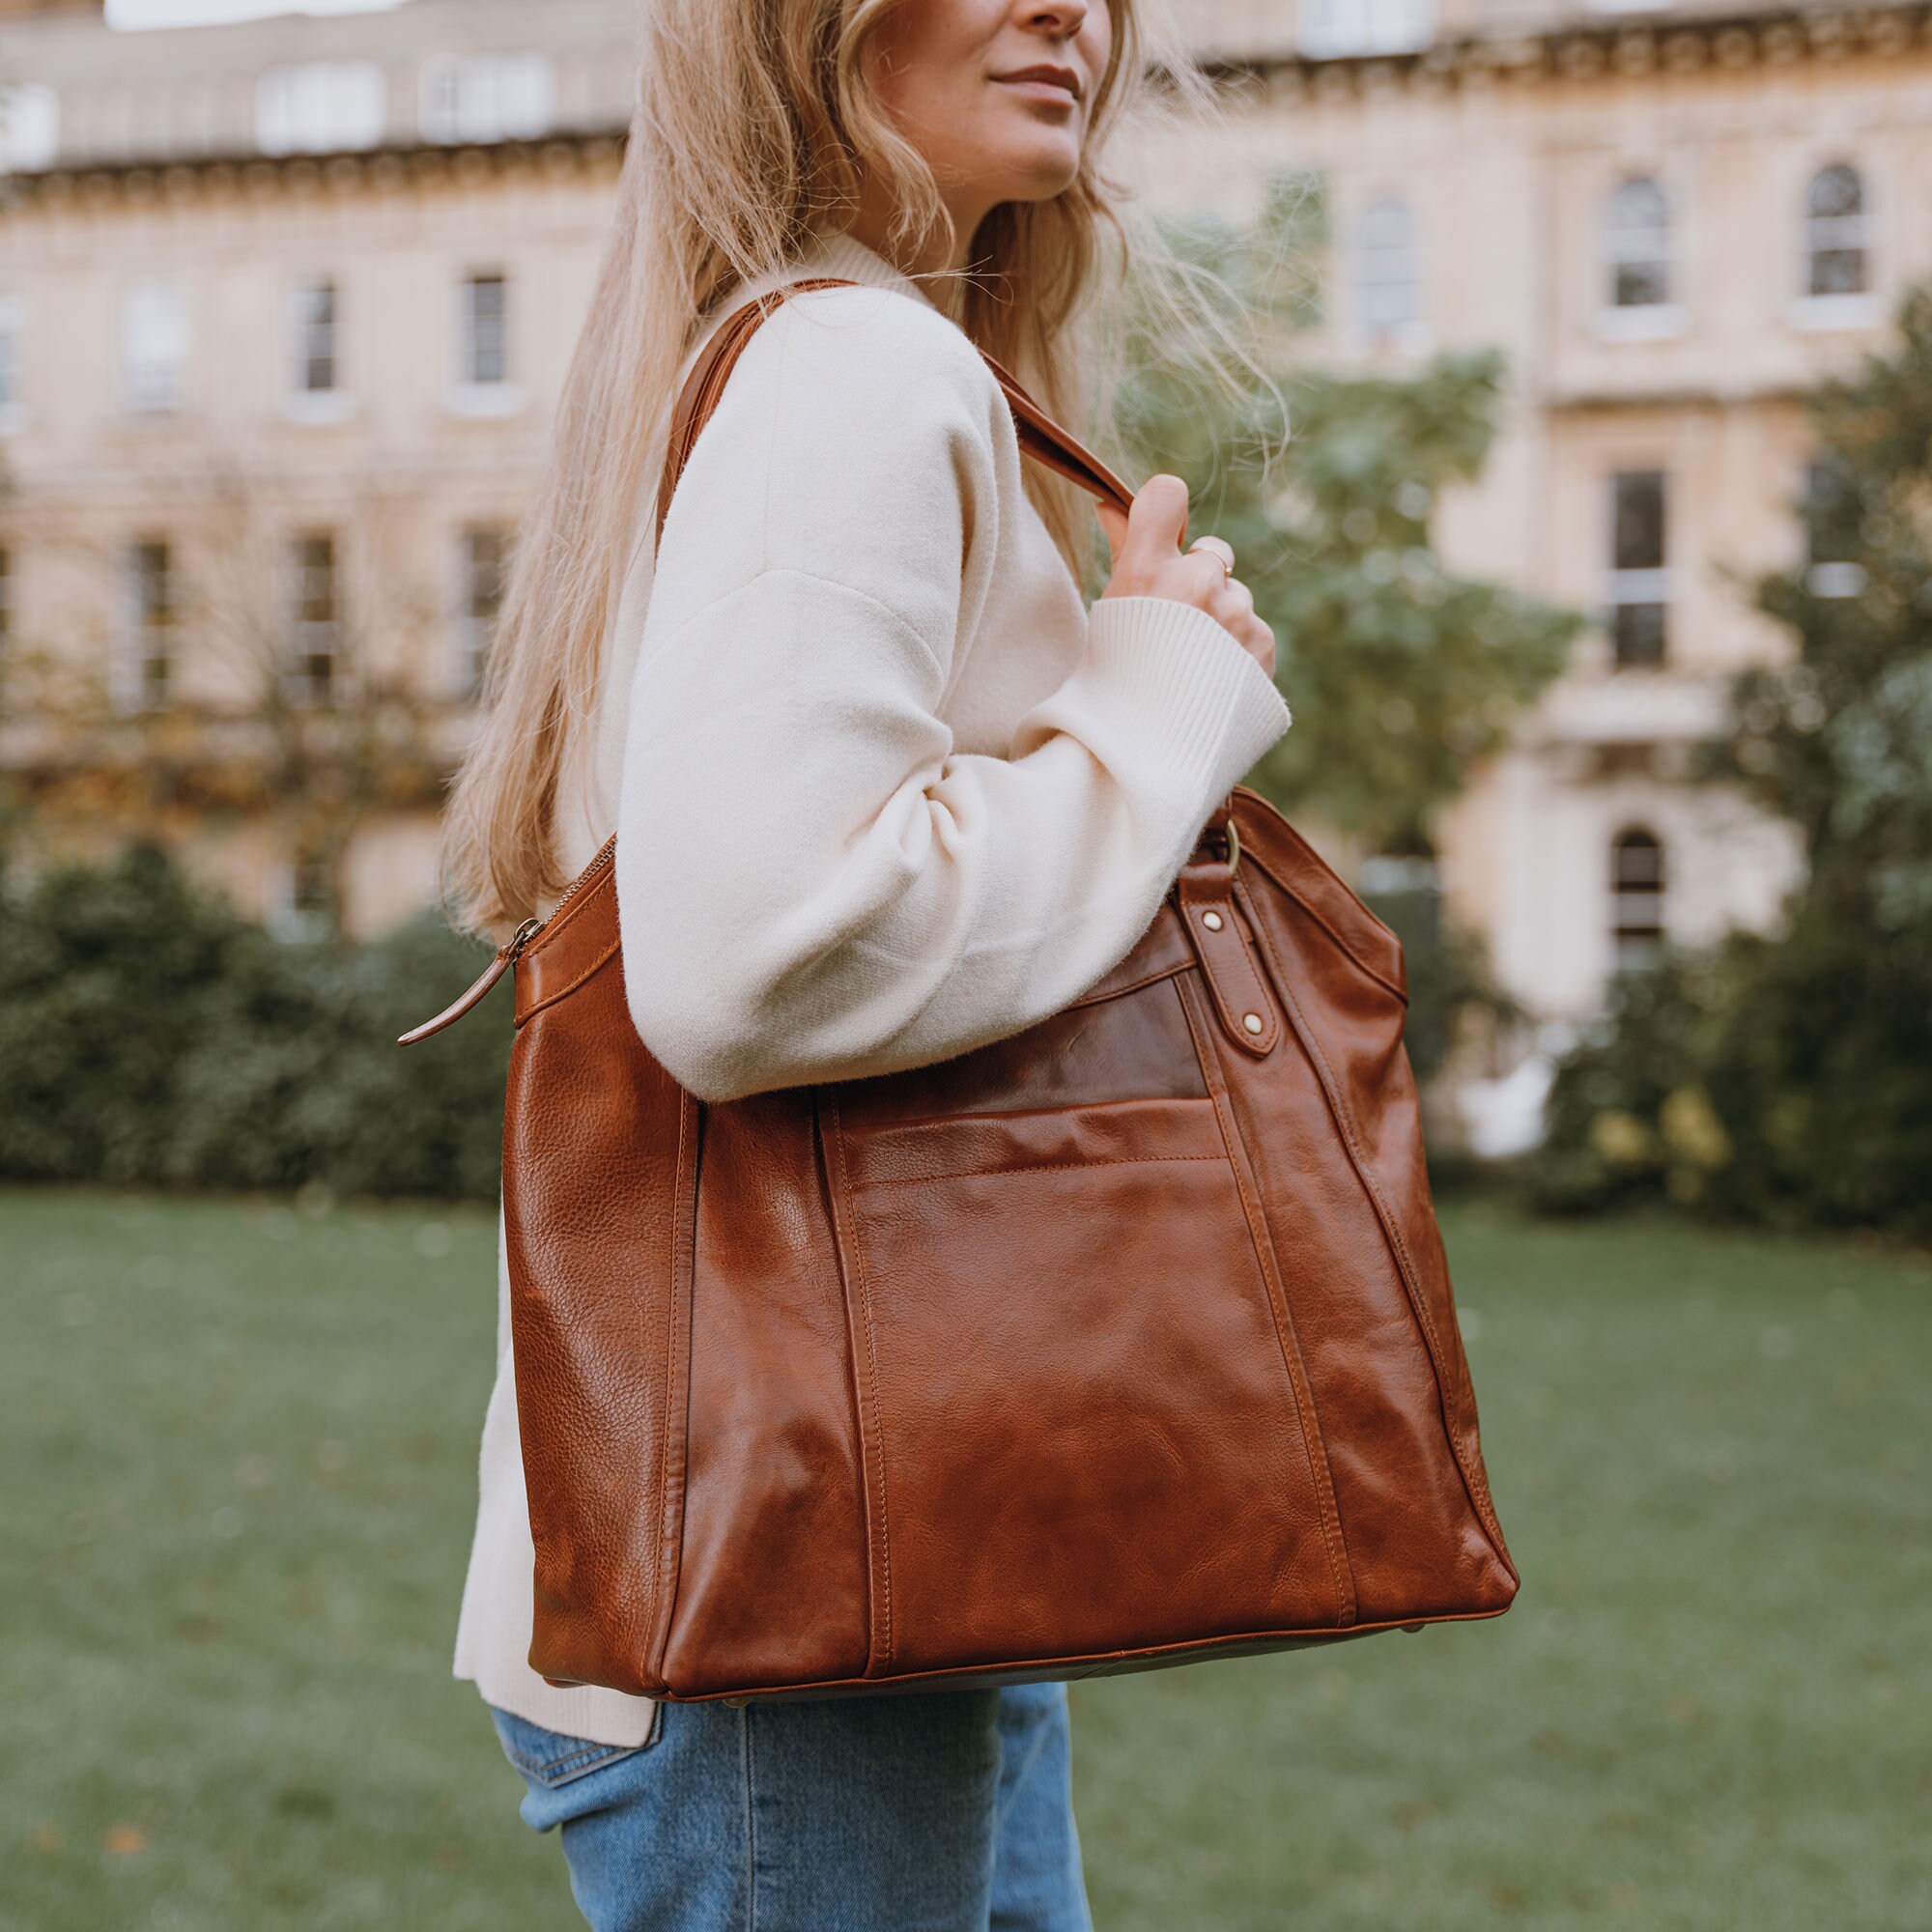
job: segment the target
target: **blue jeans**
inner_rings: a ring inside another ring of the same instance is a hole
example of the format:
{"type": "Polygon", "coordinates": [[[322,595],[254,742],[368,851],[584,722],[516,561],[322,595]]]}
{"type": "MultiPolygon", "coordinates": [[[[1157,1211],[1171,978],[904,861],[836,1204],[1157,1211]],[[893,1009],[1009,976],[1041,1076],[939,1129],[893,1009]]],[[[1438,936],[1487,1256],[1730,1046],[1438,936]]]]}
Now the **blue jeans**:
{"type": "Polygon", "coordinates": [[[731,1706],[659,1705],[650,1740],[628,1749],[561,1736],[497,1709],[492,1712],[504,1750],[527,1785],[520,1815],[538,1832],[559,1828],[574,1896],[594,1932],[1092,1932],[1070,1800],[1067,1709],[1064,1684],[731,1706]]]}

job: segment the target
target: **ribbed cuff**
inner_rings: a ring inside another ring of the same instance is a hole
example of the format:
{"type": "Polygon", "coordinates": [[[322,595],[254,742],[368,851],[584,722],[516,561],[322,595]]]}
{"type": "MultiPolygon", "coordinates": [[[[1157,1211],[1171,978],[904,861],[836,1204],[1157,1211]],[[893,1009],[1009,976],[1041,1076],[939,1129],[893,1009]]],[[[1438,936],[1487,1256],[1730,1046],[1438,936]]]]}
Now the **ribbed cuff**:
{"type": "Polygon", "coordinates": [[[1089,611],[1089,652],[1081,675],[1103,682],[1111,699],[1135,713],[1141,733],[1159,739],[1170,760],[1201,781],[1212,800],[1233,785],[1288,728],[1293,719],[1284,697],[1262,667],[1217,620],[1194,606],[1150,595],[1098,599],[1089,611]]]}

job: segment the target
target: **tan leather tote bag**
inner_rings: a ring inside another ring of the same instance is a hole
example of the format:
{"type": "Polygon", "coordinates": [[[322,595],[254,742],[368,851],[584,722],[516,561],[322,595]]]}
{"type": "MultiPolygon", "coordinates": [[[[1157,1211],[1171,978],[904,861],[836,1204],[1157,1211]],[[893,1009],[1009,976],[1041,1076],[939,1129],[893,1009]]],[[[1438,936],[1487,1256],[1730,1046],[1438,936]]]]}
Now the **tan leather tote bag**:
{"type": "MultiPolygon", "coordinates": [[[[505,1102],[503,1188],[516,1390],[535,1558],[532,1665],[548,1679],[679,1700],[835,1694],[1084,1676],[1311,1644],[1503,1612],[1519,1583],[1487,1490],[1474,1401],[1426,1177],[1415,1089],[1402,1040],[1406,990],[1399,943],[1258,794],[1234,789],[1134,949],[1076,1002],[1018,1035],[916,1069],[699,1103],[653,1060],[627,1010],[609,843],[545,921],[525,925],[466,996],[405,1042],[450,1024],[514,967],[517,1031],[505,1102]]],[[[707,345],[674,412],[657,519],[738,355],[785,288],[736,309],[707,345]]],[[[1128,492],[995,365],[1028,453],[1124,507],[1128,492]]]]}

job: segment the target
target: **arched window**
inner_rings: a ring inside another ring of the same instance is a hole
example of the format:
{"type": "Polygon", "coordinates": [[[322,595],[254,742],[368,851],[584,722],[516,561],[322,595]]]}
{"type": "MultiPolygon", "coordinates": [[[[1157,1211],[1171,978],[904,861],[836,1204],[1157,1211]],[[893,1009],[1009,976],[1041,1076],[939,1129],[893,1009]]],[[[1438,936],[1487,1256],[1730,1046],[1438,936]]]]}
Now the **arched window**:
{"type": "Polygon", "coordinates": [[[1421,295],[1414,214],[1406,203],[1387,197],[1367,207],[1357,218],[1354,237],[1354,313],[1363,329],[1375,334],[1393,332],[1420,320],[1421,295]]]}
{"type": "Polygon", "coordinates": [[[1862,178],[1855,167],[1836,162],[1816,172],[1807,187],[1805,238],[1807,294],[1814,296],[1860,294],[1869,288],[1867,214],[1862,178]]]}
{"type": "Polygon", "coordinates": [[[1603,242],[1610,307],[1634,308],[1662,306],[1671,301],[1670,215],[1667,198],[1656,180],[1636,178],[1624,181],[1611,194],[1605,207],[1603,242]]]}
{"type": "Polygon", "coordinates": [[[1662,954],[1665,934],[1664,910],[1665,867],[1663,847],[1658,838],[1646,829],[1633,828],[1620,833],[1612,842],[1610,856],[1610,920],[1614,968],[1618,971],[1640,970],[1655,964],[1662,954]]]}

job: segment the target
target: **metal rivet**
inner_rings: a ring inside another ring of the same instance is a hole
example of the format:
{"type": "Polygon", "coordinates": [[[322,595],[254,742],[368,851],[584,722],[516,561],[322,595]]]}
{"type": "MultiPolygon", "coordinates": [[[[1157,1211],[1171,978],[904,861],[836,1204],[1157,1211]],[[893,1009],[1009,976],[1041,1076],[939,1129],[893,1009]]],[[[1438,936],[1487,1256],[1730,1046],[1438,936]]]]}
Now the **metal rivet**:
{"type": "Polygon", "coordinates": [[[1203,923],[1208,929],[1218,931],[1222,927],[1223,920],[1217,912],[1210,910],[1203,913],[1203,923]]]}
{"type": "Polygon", "coordinates": [[[1264,1022],[1261,1015],[1253,1012],[1247,1012],[1242,1017],[1242,1023],[1245,1029],[1251,1034],[1260,1034],[1264,1028],[1264,1022]]]}

